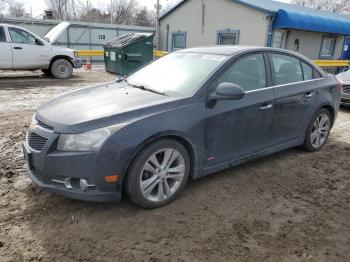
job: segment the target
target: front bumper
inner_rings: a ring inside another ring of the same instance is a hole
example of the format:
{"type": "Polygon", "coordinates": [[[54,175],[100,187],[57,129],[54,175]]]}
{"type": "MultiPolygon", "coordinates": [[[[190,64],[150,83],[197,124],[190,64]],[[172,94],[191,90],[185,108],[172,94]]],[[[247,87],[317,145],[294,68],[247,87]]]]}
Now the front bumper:
{"type": "Polygon", "coordinates": [[[119,201],[121,197],[121,193],[119,192],[113,193],[107,192],[84,192],[78,189],[73,188],[71,189],[66,189],[62,184],[62,186],[46,184],[40,181],[37,174],[36,174],[27,166],[26,170],[27,174],[36,185],[50,192],[55,193],[71,198],[85,201],[94,202],[115,202],[119,201]]]}
{"type": "Polygon", "coordinates": [[[82,58],[75,58],[71,60],[73,64],[73,67],[77,69],[77,68],[81,68],[82,66],[82,58]]]}
{"type": "Polygon", "coordinates": [[[27,174],[32,180],[36,184],[40,187],[48,191],[60,194],[72,198],[86,201],[99,202],[118,202],[121,198],[122,179],[115,183],[108,183],[104,181],[104,176],[109,175],[118,174],[115,165],[108,165],[104,162],[105,156],[95,152],[59,152],[55,149],[58,137],[58,134],[41,128],[36,128],[35,130],[29,131],[47,138],[47,141],[40,151],[35,150],[29,146],[28,133],[25,144],[23,142],[23,153],[27,166],[26,168],[27,174]],[[82,179],[90,185],[86,188],[81,188],[80,182],[82,179]],[[69,183],[64,183],[68,180],[69,183]]]}

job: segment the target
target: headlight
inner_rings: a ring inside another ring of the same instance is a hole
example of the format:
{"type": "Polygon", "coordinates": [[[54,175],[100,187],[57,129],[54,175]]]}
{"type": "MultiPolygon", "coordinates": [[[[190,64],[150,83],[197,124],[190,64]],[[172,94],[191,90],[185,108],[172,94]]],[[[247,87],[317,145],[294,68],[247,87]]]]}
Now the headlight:
{"type": "Polygon", "coordinates": [[[77,58],[79,57],[79,52],[78,51],[74,51],[74,57],[77,58]]]}
{"type": "Polygon", "coordinates": [[[76,134],[64,134],[60,135],[57,146],[57,150],[62,151],[97,151],[110,135],[116,132],[128,124],[129,123],[124,123],[117,125],[113,126],[94,130],[82,133],[76,134]]]}
{"type": "Polygon", "coordinates": [[[29,126],[30,131],[31,130],[35,128],[38,123],[36,119],[36,115],[34,114],[32,118],[32,120],[29,126]]]}

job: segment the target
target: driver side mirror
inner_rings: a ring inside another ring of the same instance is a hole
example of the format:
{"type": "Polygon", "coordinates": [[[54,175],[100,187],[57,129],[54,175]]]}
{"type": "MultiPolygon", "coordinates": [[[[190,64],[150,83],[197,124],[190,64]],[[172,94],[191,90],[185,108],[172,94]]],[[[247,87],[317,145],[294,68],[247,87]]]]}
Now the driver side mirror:
{"type": "Polygon", "coordinates": [[[43,42],[36,38],[35,39],[35,43],[38,45],[44,45],[43,42]]]}
{"type": "Polygon", "coordinates": [[[245,94],[244,90],[239,86],[233,83],[224,82],[224,83],[219,84],[214,92],[209,95],[209,101],[226,100],[239,100],[243,98],[245,94]]]}

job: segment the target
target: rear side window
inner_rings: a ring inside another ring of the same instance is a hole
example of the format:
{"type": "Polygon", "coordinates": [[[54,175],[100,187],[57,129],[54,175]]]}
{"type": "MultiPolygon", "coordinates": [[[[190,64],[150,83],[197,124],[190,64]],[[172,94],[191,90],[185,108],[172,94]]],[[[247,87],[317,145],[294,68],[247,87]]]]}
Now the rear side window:
{"type": "Polygon", "coordinates": [[[4,27],[0,27],[0,42],[7,42],[5,32],[4,27]]]}
{"type": "Polygon", "coordinates": [[[312,80],[313,78],[313,68],[305,63],[303,62],[302,61],[302,66],[304,78],[304,80],[312,80]]]}
{"type": "Polygon", "coordinates": [[[272,59],[273,67],[272,69],[275,74],[276,84],[279,85],[286,84],[303,81],[303,76],[301,64],[300,60],[292,57],[290,56],[278,54],[271,54],[272,59]]]}
{"type": "Polygon", "coordinates": [[[225,71],[223,75],[221,75],[219,79],[219,83],[227,82],[236,84],[243,88],[246,91],[248,91],[265,88],[266,86],[266,71],[265,66],[264,59],[262,54],[256,54],[252,55],[249,55],[242,58],[235,62],[225,71]]]}

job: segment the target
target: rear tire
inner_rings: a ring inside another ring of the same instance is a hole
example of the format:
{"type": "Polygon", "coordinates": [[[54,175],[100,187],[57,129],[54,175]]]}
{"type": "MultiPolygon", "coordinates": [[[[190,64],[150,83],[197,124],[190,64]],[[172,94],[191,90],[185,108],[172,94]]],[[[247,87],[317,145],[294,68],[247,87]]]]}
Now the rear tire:
{"type": "Polygon", "coordinates": [[[51,72],[54,77],[58,79],[66,79],[71,77],[73,72],[73,67],[71,63],[68,60],[64,59],[58,59],[54,61],[51,66],[51,72]]]}
{"type": "Polygon", "coordinates": [[[303,147],[308,151],[313,152],[321,150],[326,143],[328,139],[333,121],[330,113],[327,109],[323,108],[322,107],[315,115],[312,119],[308,127],[303,147]]]}
{"type": "Polygon", "coordinates": [[[52,74],[51,71],[49,70],[51,69],[44,69],[40,70],[47,76],[50,76],[51,78],[52,74]]]}
{"type": "Polygon", "coordinates": [[[139,207],[148,208],[157,208],[165,205],[176,199],[186,184],[189,176],[190,168],[190,160],[188,152],[183,145],[176,141],[171,139],[161,139],[149,145],[138,154],[131,165],[126,178],[125,189],[130,200],[139,207]]]}

